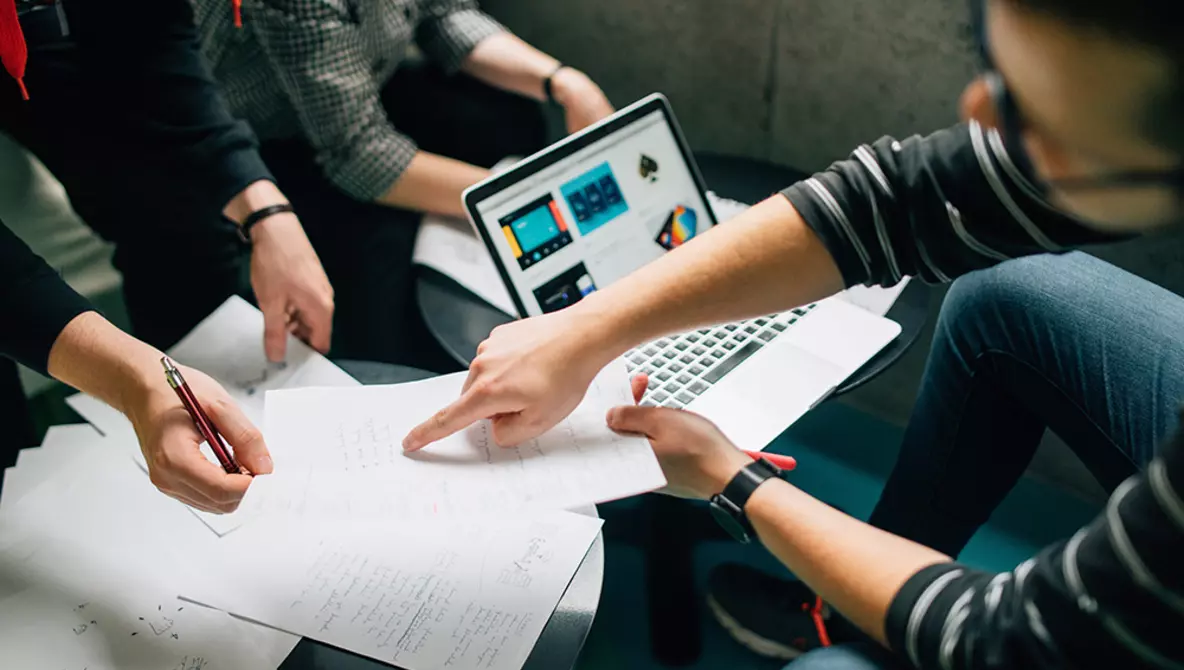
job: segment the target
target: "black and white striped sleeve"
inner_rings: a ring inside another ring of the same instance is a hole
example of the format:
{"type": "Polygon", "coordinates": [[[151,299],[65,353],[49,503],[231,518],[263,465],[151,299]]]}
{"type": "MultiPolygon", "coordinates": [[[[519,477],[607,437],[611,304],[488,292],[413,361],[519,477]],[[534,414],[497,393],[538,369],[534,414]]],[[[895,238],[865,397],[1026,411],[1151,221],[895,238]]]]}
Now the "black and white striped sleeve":
{"type": "Polygon", "coordinates": [[[922,670],[965,668],[1146,668],[1184,670],[1184,436],[1179,436],[1144,473],[1125,482],[1114,493],[1102,515],[1067,541],[1054,545],[1010,572],[993,574],[950,563],[925,568],[912,577],[895,597],[885,625],[890,646],[922,670]]]}
{"type": "Polygon", "coordinates": [[[1023,179],[1005,151],[997,133],[970,122],[923,137],[916,136],[900,141],[887,137],[855,149],[850,158],[782,191],[826,246],[842,272],[846,284],[893,285],[906,275],[917,276],[930,283],[947,282],[962,274],[1018,256],[1044,252],[1059,252],[1075,246],[1113,240],[1056,211],[1023,179]]]}

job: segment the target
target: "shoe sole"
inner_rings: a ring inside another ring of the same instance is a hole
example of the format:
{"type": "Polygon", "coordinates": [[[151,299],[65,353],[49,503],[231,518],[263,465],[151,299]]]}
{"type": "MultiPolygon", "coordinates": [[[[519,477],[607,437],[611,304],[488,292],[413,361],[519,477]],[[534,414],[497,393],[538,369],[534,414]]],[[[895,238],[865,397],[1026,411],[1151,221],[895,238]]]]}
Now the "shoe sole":
{"type": "Polygon", "coordinates": [[[709,609],[717,621],[735,641],[754,653],[763,657],[787,661],[793,660],[805,652],[764,637],[746,628],[730,615],[712,596],[708,594],[707,601],[709,609]]]}

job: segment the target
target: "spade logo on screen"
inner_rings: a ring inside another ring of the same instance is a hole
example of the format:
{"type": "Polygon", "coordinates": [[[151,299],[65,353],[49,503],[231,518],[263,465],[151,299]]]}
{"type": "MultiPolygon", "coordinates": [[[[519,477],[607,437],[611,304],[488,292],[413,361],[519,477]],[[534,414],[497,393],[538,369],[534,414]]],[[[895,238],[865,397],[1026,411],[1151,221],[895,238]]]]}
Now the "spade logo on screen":
{"type": "Polygon", "coordinates": [[[639,173],[643,180],[655,183],[658,179],[659,166],[656,160],[642,153],[639,160],[639,173]]]}

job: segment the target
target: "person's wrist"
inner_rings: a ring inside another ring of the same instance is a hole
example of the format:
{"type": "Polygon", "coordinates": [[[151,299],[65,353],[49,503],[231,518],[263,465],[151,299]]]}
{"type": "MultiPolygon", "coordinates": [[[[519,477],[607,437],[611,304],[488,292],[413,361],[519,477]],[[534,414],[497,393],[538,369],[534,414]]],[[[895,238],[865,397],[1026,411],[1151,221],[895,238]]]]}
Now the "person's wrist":
{"type": "Polygon", "coordinates": [[[224,208],[223,214],[237,225],[242,225],[249,215],[266,207],[274,205],[287,204],[288,200],[273,182],[265,180],[261,180],[252,183],[237,194],[224,208]]]}
{"type": "Polygon", "coordinates": [[[567,310],[576,323],[571,332],[581,333],[579,338],[571,338],[578,348],[579,357],[594,362],[597,371],[637,344],[631,340],[628,329],[623,327],[619,314],[608,301],[604,300],[599,292],[594,292],[567,310]]]}
{"type": "Polygon", "coordinates": [[[581,93],[591,82],[590,78],[581,71],[570,66],[563,66],[551,76],[551,82],[552,96],[556,103],[562,107],[567,108],[572,102],[580,97],[581,93]]]}
{"type": "Polygon", "coordinates": [[[743,468],[755,461],[737,449],[730,446],[724,450],[703,461],[702,467],[708,490],[700,492],[704,499],[708,499],[712,496],[722,492],[743,468]]]}
{"type": "Polygon", "coordinates": [[[252,226],[249,232],[249,237],[252,245],[256,248],[281,235],[295,227],[299,229],[301,225],[299,220],[293,212],[278,212],[259,221],[252,226]]]}

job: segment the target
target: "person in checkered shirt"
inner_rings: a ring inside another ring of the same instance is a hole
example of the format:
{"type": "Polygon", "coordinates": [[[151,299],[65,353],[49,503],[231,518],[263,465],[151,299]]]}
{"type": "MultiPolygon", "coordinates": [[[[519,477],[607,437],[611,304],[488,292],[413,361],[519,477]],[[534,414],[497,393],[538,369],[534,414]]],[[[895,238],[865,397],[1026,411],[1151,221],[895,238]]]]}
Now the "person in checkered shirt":
{"type": "Polygon", "coordinates": [[[300,215],[337,293],[334,350],[335,355],[424,365],[434,353],[411,298],[411,255],[417,221],[423,212],[463,217],[462,190],[488,176],[488,168],[505,156],[534,153],[548,142],[541,102],[552,101],[563,109],[568,131],[576,131],[614,112],[602,90],[586,75],[533,48],[478,9],[474,0],[244,0],[239,16],[229,0],[194,0],[201,45],[234,115],[250,123],[262,142],[261,153],[300,215]]]}

